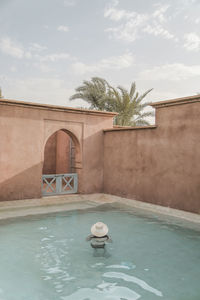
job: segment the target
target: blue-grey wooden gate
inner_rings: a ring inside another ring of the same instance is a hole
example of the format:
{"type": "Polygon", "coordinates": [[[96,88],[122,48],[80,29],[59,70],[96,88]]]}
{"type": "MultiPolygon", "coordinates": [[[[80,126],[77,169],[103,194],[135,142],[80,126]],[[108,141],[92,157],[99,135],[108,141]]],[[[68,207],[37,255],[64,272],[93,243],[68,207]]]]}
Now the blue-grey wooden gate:
{"type": "Polygon", "coordinates": [[[46,196],[48,195],[67,194],[77,193],[78,187],[78,177],[76,173],[72,173],[68,174],[57,174],[43,175],[42,178],[42,195],[46,196]]]}

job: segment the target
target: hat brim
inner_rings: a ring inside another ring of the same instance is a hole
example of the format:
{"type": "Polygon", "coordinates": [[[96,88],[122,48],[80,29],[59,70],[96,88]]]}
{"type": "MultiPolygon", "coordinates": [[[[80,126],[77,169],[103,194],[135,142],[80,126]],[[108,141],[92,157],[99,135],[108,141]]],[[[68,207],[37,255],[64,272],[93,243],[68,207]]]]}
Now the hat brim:
{"type": "Polygon", "coordinates": [[[108,231],[108,228],[106,224],[104,224],[102,229],[101,230],[97,230],[95,226],[97,224],[94,224],[91,228],[91,233],[95,236],[99,237],[103,237],[103,236],[107,235],[108,231]]]}

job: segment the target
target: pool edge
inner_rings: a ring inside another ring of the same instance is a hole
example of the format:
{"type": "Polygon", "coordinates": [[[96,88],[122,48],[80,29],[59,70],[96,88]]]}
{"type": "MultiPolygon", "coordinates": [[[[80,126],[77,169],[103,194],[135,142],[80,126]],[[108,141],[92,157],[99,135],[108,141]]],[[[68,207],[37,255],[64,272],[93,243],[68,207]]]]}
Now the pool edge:
{"type": "Polygon", "coordinates": [[[121,204],[125,204],[135,208],[153,212],[159,214],[166,215],[185,220],[194,223],[200,224],[200,215],[193,213],[166,207],[144,202],[132,199],[129,199],[113,195],[100,193],[94,194],[77,194],[61,196],[46,197],[38,199],[15,200],[11,201],[4,201],[0,202],[0,220],[31,215],[40,214],[44,214],[54,212],[58,212],[73,209],[77,209],[80,202],[81,209],[85,209],[89,207],[97,206],[102,204],[111,203],[117,202],[121,204]]]}

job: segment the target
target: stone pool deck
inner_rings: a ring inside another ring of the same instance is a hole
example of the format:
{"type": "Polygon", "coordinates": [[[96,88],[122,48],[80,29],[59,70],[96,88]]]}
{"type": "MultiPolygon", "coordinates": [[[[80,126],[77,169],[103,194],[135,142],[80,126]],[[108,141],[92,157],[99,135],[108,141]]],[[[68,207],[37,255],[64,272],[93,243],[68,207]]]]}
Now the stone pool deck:
{"type": "Polygon", "coordinates": [[[200,215],[170,208],[151,204],[135,200],[128,199],[112,195],[104,194],[73,194],[69,195],[62,195],[57,196],[45,197],[38,199],[17,200],[9,201],[4,201],[0,202],[0,220],[6,219],[26,216],[30,215],[43,214],[66,211],[80,209],[84,209],[96,207],[103,204],[114,203],[131,207],[137,209],[167,216],[178,218],[187,221],[195,223],[200,225],[200,215]]]}

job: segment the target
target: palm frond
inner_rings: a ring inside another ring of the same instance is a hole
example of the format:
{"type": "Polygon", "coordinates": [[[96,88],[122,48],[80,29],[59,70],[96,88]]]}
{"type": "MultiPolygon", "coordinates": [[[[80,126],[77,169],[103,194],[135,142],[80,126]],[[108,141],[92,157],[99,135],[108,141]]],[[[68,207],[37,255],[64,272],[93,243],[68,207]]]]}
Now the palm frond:
{"type": "Polygon", "coordinates": [[[72,100],[79,99],[80,98],[81,99],[83,95],[82,93],[77,93],[73,95],[69,98],[70,102],[72,100]]]}
{"type": "Polygon", "coordinates": [[[139,104],[146,96],[146,95],[150,93],[153,89],[150,89],[148,90],[137,99],[137,104],[139,104]]]}
{"type": "Polygon", "coordinates": [[[136,84],[134,81],[131,85],[130,94],[129,92],[130,98],[131,99],[132,99],[134,94],[136,90],[136,84]]]}
{"type": "Polygon", "coordinates": [[[135,123],[135,126],[149,126],[150,124],[147,120],[141,119],[139,121],[138,119],[135,123]]]}
{"type": "Polygon", "coordinates": [[[151,103],[147,102],[142,102],[145,97],[152,89],[148,90],[144,94],[140,95],[136,90],[136,85],[134,81],[132,84],[129,92],[125,87],[119,86],[115,88],[108,83],[105,79],[98,77],[92,77],[91,81],[84,80],[82,85],[75,89],[76,93],[70,97],[70,101],[78,98],[82,99],[90,104],[90,108],[99,110],[114,111],[119,113],[114,119],[114,124],[123,126],[125,125],[136,126],[140,121],[140,124],[149,124],[144,118],[149,116],[153,116],[153,112],[143,112],[144,108],[145,108],[151,103]]]}

